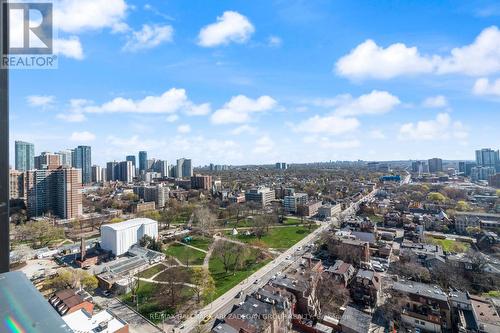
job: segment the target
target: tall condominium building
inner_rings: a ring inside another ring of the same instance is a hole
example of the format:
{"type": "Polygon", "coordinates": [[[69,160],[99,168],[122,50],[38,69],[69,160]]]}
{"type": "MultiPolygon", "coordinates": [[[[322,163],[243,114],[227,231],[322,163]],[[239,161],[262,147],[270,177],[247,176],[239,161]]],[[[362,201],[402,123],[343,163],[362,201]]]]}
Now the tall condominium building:
{"type": "Polygon", "coordinates": [[[82,195],[81,170],[73,168],[61,167],[57,169],[33,170],[26,172],[26,198],[27,212],[29,217],[35,217],[50,213],[62,219],[71,219],[82,215],[82,195]]]}
{"type": "Polygon", "coordinates": [[[208,190],[211,188],[212,184],[212,177],[207,175],[196,175],[191,177],[191,188],[194,189],[199,189],[208,190]]]}
{"type": "Polygon", "coordinates": [[[284,210],[289,213],[297,213],[299,208],[299,206],[304,205],[307,203],[308,199],[308,195],[305,193],[294,193],[296,194],[285,196],[284,199],[283,203],[284,207],[284,210]]]}
{"type": "Polygon", "coordinates": [[[55,169],[61,166],[62,165],[61,160],[61,155],[53,153],[47,152],[42,152],[39,156],[35,156],[34,161],[35,169],[55,169]]]}
{"type": "Polygon", "coordinates": [[[72,165],[72,151],[68,149],[66,150],[62,150],[56,153],[56,154],[60,155],[61,161],[61,165],[65,167],[71,167],[72,165]]]}
{"type": "Polygon", "coordinates": [[[113,181],[118,180],[118,174],[117,170],[118,162],[114,161],[112,162],[107,162],[106,167],[106,181],[113,181]]]}
{"type": "Polygon", "coordinates": [[[429,172],[432,173],[442,172],[443,170],[442,159],[438,158],[433,158],[428,160],[429,172]]]}
{"type": "Polygon", "coordinates": [[[126,161],[131,161],[134,168],[136,168],[136,156],[134,155],[130,155],[126,156],[126,161]]]}
{"type": "Polygon", "coordinates": [[[476,166],[478,167],[473,167],[471,170],[471,174],[470,176],[473,181],[484,180],[484,181],[488,181],[491,176],[495,175],[496,171],[495,167],[489,166],[476,166]]]}
{"type": "Polygon", "coordinates": [[[495,151],[489,148],[485,148],[480,150],[476,150],[475,155],[476,153],[476,160],[477,166],[484,167],[495,167],[497,171],[500,171],[500,155],[499,150],[495,151]]]}
{"type": "Polygon", "coordinates": [[[268,205],[272,202],[271,201],[275,199],[275,192],[267,187],[256,187],[249,189],[245,194],[245,199],[248,203],[250,201],[256,202],[259,204],[263,207],[268,205]]]}
{"type": "Polygon", "coordinates": [[[74,168],[81,169],[82,184],[87,184],[91,183],[91,146],[79,146],[72,151],[72,165],[74,168]]]}
{"type": "Polygon", "coordinates": [[[281,162],[277,162],[275,165],[275,169],[280,170],[286,170],[288,167],[287,163],[281,162]]]}
{"type": "Polygon", "coordinates": [[[107,176],[107,168],[103,167],[105,168],[101,168],[101,181],[104,182],[108,181],[107,176]]]}
{"type": "Polygon", "coordinates": [[[162,185],[164,184],[158,184],[160,185],[152,186],[143,185],[139,186],[134,186],[134,193],[138,195],[140,199],[144,200],[145,202],[149,202],[154,201],[157,208],[161,208],[165,206],[168,201],[169,197],[169,191],[170,191],[169,187],[162,185]]]}
{"type": "Polygon", "coordinates": [[[119,163],[118,168],[118,180],[123,181],[121,182],[131,183],[135,175],[135,169],[131,161],[123,161],[119,163]]]}
{"type": "Polygon", "coordinates": [[[160,173],[162,177],[169,177],[169,166],[167,161],[163,160],[155,160],[151,168],[154,172],[160,173]]]}
{"type": "Polygon", "coordinates": [[[15,169],[19,171],[25,171],[34,169],[34,144],[22,141],[15,141],[15,169]]]}
{"type": "Polygon", "coordinates": [[[147,169],[147,152],[145,151],[139,151],[139,172],[141,173],[146,171],[147,169]]]}
{"type": "Polygon", "coordinates": [[[92,182],[95,183],[99,183],[103,181],[102,178],[102,169],[100,166],[96,165],[92,166],[92,182]]]}
{"type": "Polygon", "coordinates": [[[24,198],[24,177],[25,173],[21,171],[15,170],[9,170],[9,198],[12,199],[17,199],[24,198]]]}
{"type": "Polygon", "coordinates": [[[177,160],[176,177],[177,178],[191,177],[193,176],[193,172],[192,163],[191,159],[182,158],[177,160]]]}

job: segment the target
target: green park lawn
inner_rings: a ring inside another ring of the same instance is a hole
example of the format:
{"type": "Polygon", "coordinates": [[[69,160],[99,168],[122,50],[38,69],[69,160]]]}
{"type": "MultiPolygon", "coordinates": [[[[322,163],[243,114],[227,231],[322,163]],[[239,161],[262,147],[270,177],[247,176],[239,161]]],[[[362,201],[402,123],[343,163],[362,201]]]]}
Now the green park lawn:
{"type": "MultiPolygon", "coordinates": [[[[288,249],[296,243],[305,237],[315,229],[317,228],[317,225],[311,225],[310,229],[304,226],[290,226],[282,227],[270,228],[268,233],[261,237],[260,241],[267,245],[269,248],[282,249],[288,249]]],[[[243,242],[250,243],[250,242],[258,240],[255,236],[252,235],[248,236],[243,234],[238,235],[234,237],[243,242]]]]}
{"type": "Polygon", "coordinates": [[[247,258],[249,262],[244,270],[238,270],[234,272],[230,272],[226,273],[222,262],[219,258],[215,257],[211,257],[209,264],[209,270],[214,280],[215,284],[216,291],[214,296],[212,300],[207,300],[208,303],[213,300],[219,297],[262,267],[270,261],[270,259],[257,262],[255,260],[256,256],[254,252],[247,258]]]}
{"type": "Polygon", "coordinates": [[[174,243],[169,245],[165,251],[166,254],[176,258],[184,264],[195,265],[202,265],[205,257],[206,253],[189,247],[178,243],[174,243]]]}
{"type": "Polygon", "coordinates": [[[160,264],[157,264],[149,268],[144,271],[141,272],[137,275],[141,278],[145,278],[148,279],[152,277],[156,274],[160,272],[166,268],[164,265],[160,264]]]}
{"type": "Polygon", "coordinates": [[[436,245],[440,245],[443,249],[444,251],[451,252],[455,252],[459,253],[462,252],[466,252],[470,248],[470,244],[465,242],[456,241],[451,239],[446,239],[428,238],[427,241],[432,244],[436,245]]]}
{"type": "Polygon", "coordinates": [[[187,244],[203,250],[207,251],[211,244],[212,244],[213,240],[212,238],[204,237],[200,236],[196,236],[188,243],[187,244]]]}
{"type": "MultiPolygon", "coordinates": [[[[157,284],[148,282],[141,281],[139,282],[138,297],[138,301],[139,305],[138,309],[141,314],[146,318],[156,323],[161,322],[161,317],[157,316],[156,317],[152,314],[163,313],[166,315],[171,315],[175,313],[175,309],[166,309],[160,306],[154,297],[155,295],[155,291],[157,288],[157,284]]],[[[131,292],[121,296],[121,300],[131,307],[136,309],[136,302],[133,298],[131,292]]]]}

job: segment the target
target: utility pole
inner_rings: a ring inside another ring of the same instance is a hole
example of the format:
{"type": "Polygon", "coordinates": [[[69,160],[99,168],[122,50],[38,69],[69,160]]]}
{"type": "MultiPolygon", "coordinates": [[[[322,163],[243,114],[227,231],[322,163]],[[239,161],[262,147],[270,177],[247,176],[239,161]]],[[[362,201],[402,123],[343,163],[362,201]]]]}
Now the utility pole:
{"type": "MultiPolygon", "coordinates": [[[[9,94],[8,69],[0,65],[0,274],[9,271],[9,94]]],[[[8,41],[9,13],[7,0],[0,0],[0,55],[2,58],[8,54],[8,49],[9,45],[8,41]]]]}

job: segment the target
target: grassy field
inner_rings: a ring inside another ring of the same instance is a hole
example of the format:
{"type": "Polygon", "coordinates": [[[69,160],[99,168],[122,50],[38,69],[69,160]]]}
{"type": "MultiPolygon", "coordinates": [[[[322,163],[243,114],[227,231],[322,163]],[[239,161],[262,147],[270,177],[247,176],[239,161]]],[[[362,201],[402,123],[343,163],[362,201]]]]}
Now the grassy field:
{"type": "Polygon", "coordinates": [[[142,278],[146,278],[148,279],[166,268],[165,266],[161,264],[158,264],[151,267],[146,270],[139,273],[138,276],[142,278]]]}
{"type": "Polygon", "coordinates": [[[384,217],[372,214],[363,214],[359,215],[362,217],[366,217],[370,218],[370,220],[374,223],[380,223],[384,222],[384,217]]]}
{"type": "Polygon", "coordinates": [[[431,244],[438,245],[442,247],[444,251],[451,252],[465,252],[470,248],[470,244],[469,243],[457,241],[449,239],[448,239],[427,238],[427,242],[431,244]]]}
{"type": "MultiPolygon", "coordinates": [[[[165,277],[170,273],[169,271],[171,270],[184,271],[189,274],[187,274],[188,277],[190,277],[190,275],[191,269],[186,267],[181,267],[177,266],[179,267],[173,267],[168,270],[161,273],[155,278],[155,281],[163,282],[167,280],[166,279],[165,277]]],[[[182,282],[190,283],[191,282],[190,278],[189,278],[185,281],[182,282]]]]}
{"type": "MultiPolygon", "coordinates": [[[[310,229],[308,227],[298,226],[292,226],[273,228],[269,229],[269,232],[262,237],[260,241],[270,248],[281,249],[287,249],[305,237],[317,227],[316,225],[312,225],[310,229]]],[[[232,236],[243,242],[249,243],[258,239],[252,235],[249,236],[241,234],[236,236],[232,236]]]]}
{"type": "MultiPolygon", "coordinates": [[[[270,259],[258,262],[254,261],[254,262],[247,265],[246,269],[241,271],[237,271],[233,274],[232,272],[225,273],[223,264],[219,258],[212,257],[209,264],[209,270],[215,282],[216,292],[213,298],[214,300],[235,286],[242,281],[255,272],[270,261],[270,259]]],[[[253,252],[248,259],[250,263],[253,258],[257,258],[255,252],[253,252]]]]}
{"type": "Polygon", "coordinates": [[[166,254],[176,258],[184,264],[195,265],[199,265],[203,264],[204,259],[206,255],[204,252],[200,251],[178,243],[174,243],[169,245],[165,251],[166,254]]]}
{"type": "Polygon", "coordinates": [[[200,236],[196,236],[194,237],[193,237],[192,241],[188,243],[188,244],[197,248],[207,251],[211,244],[212,244],[213,240],[212,238],[204,237],[200,236]]]}
{"type": "Polygon", "coordinates": [[[293,225],[302,224],[302,222],[300,218],[294,217],[285,217],[283,223],[285,225],[293,225]]]}
{"type": "MultiPolygon", "coordinates": [[[[163,313],[166,315],[171,315],[175,313],[175,309],[166,309],[160,306],[154,298],[155,294],[155,290],[157,289],[157,284],[148,282],[140,281],[138,292],[138,297],[139,305],[138,309],[141,314],[148,319],[152,321],[157,323],[161,321],[160,319],[156,319],[152,314],[159,313],[163,313]]],[[[131,307],[136,309],[136,303],[130,292],[120,297],[123,301],[131,307]]]]}

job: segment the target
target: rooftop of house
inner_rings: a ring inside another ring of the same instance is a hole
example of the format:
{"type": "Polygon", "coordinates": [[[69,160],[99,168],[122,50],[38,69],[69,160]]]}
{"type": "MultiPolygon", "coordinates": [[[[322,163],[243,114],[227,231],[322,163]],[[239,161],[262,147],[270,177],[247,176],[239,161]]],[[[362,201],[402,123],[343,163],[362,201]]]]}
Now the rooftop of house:
{"type": "Polygon", "coordinates": [[[217,325],[212,329],[212,332],[215,333],[238,333],[238,330],[235,329],[231,326],[225,323],[221,323],[217,325]]]}
{"type": "Polygon", "coordinates": [[[241,319],[250,325],[258,328],[263,325],[263,318],[268,315],[271,315],[273,306],[268,303],[262,302],[250,296],[241,306],[232,312],[229,316],[241,319]]]}
{"type": "Polygon", "coordinates": [[[472,306],[478,326],[482,332],[500,332],[500,318],[496,310],[494,305],[488,300],[484,298],[477,296],[472,295],[470,296],[472,306]]]}
{"type": "Polygon", "coordinates": [[[367,333],[369,332],[372,319],[372,316],[361,311],[355,308],[348,306],[345,310],[339,322],[342,327],[348,328],[352,331],[358,333],[367,333]]]}
{"type": "Polygon", "coordinates": [[[114,333],[128,324],[126,322],[116,317],[108,310],[104,310],[94,315],[89,314],[86,310],[81,309],[70,314],[65,315],[62,318],[74,332],[89,332],[114,333]]]}
{"type": "Polygon", "coordinates": [[[394,283],[393,288],[394,289],[407,294],[419,295],[428,298],[446,302],[448,301],[448,296],[440,287],[422,283],[411,281],[402,281],[394,283]]]}

